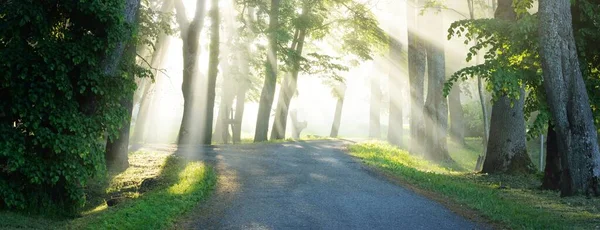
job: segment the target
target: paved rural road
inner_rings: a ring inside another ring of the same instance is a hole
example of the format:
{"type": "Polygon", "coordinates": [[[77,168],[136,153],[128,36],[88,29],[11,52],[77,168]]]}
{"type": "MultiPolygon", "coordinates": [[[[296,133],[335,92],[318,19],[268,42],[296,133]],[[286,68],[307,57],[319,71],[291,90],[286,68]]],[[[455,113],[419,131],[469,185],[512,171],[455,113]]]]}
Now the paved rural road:
{"type": "Polygon", "coordinates": [[[219,183],[214,194],[193,217],[191,227],[201,229],[479,229],[483,227],[470,222],[436,203],[370,173],[351,157],[343,152],[343,148],[347,143],[340,141],[311,141],[277,144],[242,145],[202,150],[207,154],[205,159],[215,164],[219,174],[219,183]]]}

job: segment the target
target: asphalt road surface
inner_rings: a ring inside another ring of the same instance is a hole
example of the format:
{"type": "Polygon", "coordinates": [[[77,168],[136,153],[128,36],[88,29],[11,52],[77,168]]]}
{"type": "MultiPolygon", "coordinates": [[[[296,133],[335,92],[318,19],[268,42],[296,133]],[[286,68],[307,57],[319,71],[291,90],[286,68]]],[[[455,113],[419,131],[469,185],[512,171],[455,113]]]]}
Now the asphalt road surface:
{"type": "Polygon", "coordinates": [[[339,141],[309,141],[292,143],[222,146],[222,147],[180,150],[181,153],[203,152],[204,159],[215,165],[219,175],[218,184],[214,193],[193,216],[190,227],[200,229],[479,229],[484,228],[448,210],[441,205],[416,194],[366,170],[354,159],[342,151],[347,142],[339,141]]]}

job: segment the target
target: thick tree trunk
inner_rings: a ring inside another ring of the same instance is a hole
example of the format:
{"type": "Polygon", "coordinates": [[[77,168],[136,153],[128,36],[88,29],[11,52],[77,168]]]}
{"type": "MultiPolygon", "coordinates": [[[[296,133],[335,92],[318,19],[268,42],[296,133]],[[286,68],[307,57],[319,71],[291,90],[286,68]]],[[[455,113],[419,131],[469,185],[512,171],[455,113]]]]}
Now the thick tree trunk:
{"type": "Polygon", "coordinates": [[[336,87],[338,88],[336,93],[338,97],[338,98],[335,111],[334,119],[331,130],[330,135],[330,137],[335,138],[337,138],[339,133],[339,128],[340,128],[343,106],[345,98],[345,94],[346,88],[345,84],[340,84],[340,87],[336,87]]]}
{"type": "MultiPolygon", "coordinates": [[[[127,112],[127,116],[119,132],[119,137],[114,140],[108,139],[106,147],[105,156],[106,163],[109,170],[114,169],[123,169],[129,167],[128,158],[129,132],[130,130],[131,114],[133,106],[133,92],[127,96],[120,102],[127,112]]],[[[123,59],[134,60],[135,48],[131,44],[131,38],[119,42],[115,48],[109,53],[102,63],[105,75],[111,77],[116,77],[119,66],[123,59]],[[127,53],[124,56],[125,49],[128,44],[129,46],[127,53]]],[[[133,25],[137,17],[140,5],[140,0],[127,0],[123,14],[125,23],[133,25]]],[[[130,34],[134,31],[128,31],[130,34]]]]}
{"type": "Polygon", "coordinates": [[[216,83],[218,74],[219,58],[220,27],[219,6],[218,8],[219,0],[212,0],[211,19],[212,22],[211,27],[209,64],[207,89],[206,108],[204,115],[202,142],[204,145],[208,145],[212,144],[213,121],[214,115],[214,107],[216,95],[216,83]]]}
{"type": "Polygon", "coordinates": [[[402,146],[403,131],[403,118],[402,103],[403,99],[401,96],[403,91],[402,82],[399,65],[401,65],[401,46],[400,42],[391,38],[390,43],[389,55],[390,61],[390,70],[388,83],[389,91],[389,114],[388,133],[387,138],[389,143],[396,146],[402,146]]]}
{"type": "MultiPolygon", "coordinates": [[[[297,89],[297,84],[300,68],[300,58],[294,61],[292,72],[291,75],[287,75],[281,86],[281,89],[277,105],[274,121],[271,132],[271,140],[285,139],[286,128],[287,124],[287,119],[291,102],[291,100],[297,89]]],[[[306,34],[306,29],[299,31],[298,39],[297,40],[295,49],[296,53],[299,57],[302,55],[306,34]]]]}
{"type": "Polygon", "coordinates": [[[546,90],[547,98],[557,134],[557,145],[562,168],[560,183],[561,196],[569,196],[579,194],[591,194],[600,195],[599,187],[600,173],[600,155],[597,132],[594,122],[585,85],[579,64],[572,24],[571,1],[567,0],[540,0],[539,6],[540,28],[540,39],[542,66],[544,74],[544,86],[546,90]]]}
{"type": "Polygon", "coordinates": [[[123,123],[121,128],[119,131],[119,136],[113,140],[109,139],[106,146],[106,151],[105,158],[108,169],[116,170],[120,170],[125,169],[129,166],[128,160],[129,140],[130,129],[131,115],[133,108],[133,95],[131,97],[123,100],[121,104],[126,110],[128,115],[123,123]]]}
{"type": "Polygon", "coordinates": [[[408,38],[408,60],[411,110],[410,113],[410,134],[411,138],[410,153],[414,155],[418,155],[423,154],[423,149],[425,145],[424,140],[424,132],[425,128],[424,119],[424,81],[426,62],[426,50],[421,37],[417,34],[418,26],[418,15],[420,0],[412,0],[407,2],[412,5],[407,6],[408,38]]]}
{"type": "Polygon", "coordinates": [[[370,98],[370,110],[369,137],[372,138],[377,139],[381,138],[381,101],[382,97],[380,81],[380,77],[374,73],[370,78],[371,87],[370,98]]]}
{"type": "Polygon", "coordinates": [[[455,87],[453,87],[448,98],[450,121],[450,132],[452,140],[457,143],[463,145],[465,142],[464,132],[465,134],[464,125],[464,113],[461,102],[461,91],[458,85],[455,87]]]}
{"type": "Polygon", "coordinates": [[[269,45],[266,63],[265,62],[266,72],[265,80],[261,94],[254,138],[254,142],[260,142],[267,141],[269,123],[274,97],[277,78],[277,49],[278,43],[276,34],[279,22],[279,6],[280,0],[271,0],[271,8],[269,18],[269,36],[268,34],[269,45]]]}
{"type": "Polygon", "coordinates": [[[200,101],[196,97],[198,68],[199,48],[199,42],[200,34],[204,20],[204,16],[205,0],[196,0],[196,9],[194,18],[191,23],[187,21],[187,17],[185,13],[185,8],[181,0],[175,0],[175,4],[177,13],[177,20],[180,27],[180,31],[183,42],[183,74],[182,91],[184,102],[184,106],[182,120],[178,136],[178,144],[189,144],[198,142],[197,137],[198,130],[194,126],[194,116],[197,115],[198,106],[195,104],[200,101]]]}
{"type": "Polygon", "coordinates": [[[556,131],[555,131],[553,126],[549,121],[548,128],[546,147],[546,160],[545,165],[544,176],[542,186],[543,189],[556,190],[560,189],[561,165],[560,160],[560,154],[558,148],[558,139],[556,131]]]}
{"type": "Polygon", "coordinates": [[[526,144],[526,131],[523,108],[524,106],[524,91],[522,88],[520,100],[515,101],[505,96],[500,98],[493,104],[490,131],[490,138],[488,142],[487,151],[482,172],[487,173],[506,173],[513,174],[532,173],[535,169],[527,153],[526,144]],[[514,103],[511,107],[511,102],[514,103]]]}
{"type": "Polygon", "coordinates": [[[436,162],[451,161],[447,148],[448,118],[448,104],[447,100],[443,95],[443,86],[446,81],[445,66],[444,36],[443,19],[442,15],[435,15],[432,21],[429,23],[431,27],[429,32],[430,40],[426,45],[427,53],[428,81],[427,99],[425,104],[426,116],[426,145],[425,157],[436,162]]]}

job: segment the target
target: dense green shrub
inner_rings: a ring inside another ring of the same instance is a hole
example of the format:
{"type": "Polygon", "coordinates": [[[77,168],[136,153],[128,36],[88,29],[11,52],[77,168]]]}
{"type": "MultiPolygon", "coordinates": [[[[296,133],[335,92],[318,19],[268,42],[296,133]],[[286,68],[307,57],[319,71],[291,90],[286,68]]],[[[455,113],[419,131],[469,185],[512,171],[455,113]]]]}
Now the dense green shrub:
{"type": "Polygon", "coordinates": [[[115,76],[103,75],[103,59],[116,44],[127,36],[130,27],[122,17],[125,1],[117,0],[92,1],[86,0],[70,1],[48,0],[44,1],[24,0],[6,0],[0,8],[0,206],[21,209],[36,207],[55,207],[69,211],[83,204],[85,200],[83,190],[86,180],[104,168],[104,147],[101,141],[105,133],[115,135],[127,112],[119,103],[125,96],[130,96],[135,88],[134,78],[122,70],[115,76]]]}

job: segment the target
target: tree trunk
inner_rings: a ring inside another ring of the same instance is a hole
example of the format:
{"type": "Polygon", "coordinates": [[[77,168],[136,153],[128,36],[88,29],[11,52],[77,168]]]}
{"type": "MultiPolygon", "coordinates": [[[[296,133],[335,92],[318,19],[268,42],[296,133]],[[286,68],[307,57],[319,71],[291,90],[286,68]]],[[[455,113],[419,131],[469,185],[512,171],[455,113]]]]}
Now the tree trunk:
{"type": "MultiPolygon", "coordinates": [[[[128,158],[129,132],[130,130],[131,114],[133,106],[133,92],[122,99],[121,104],[127,111],[127,116],[119,132],[119,136],[114,140],[108,139],[105,154],[106,165],[109,170],[114,169],[123,169],[129,167],[128,158]]],[[[119,66],[123,59],[130,60],[135,60],[135,48],[131,44],[131,38],[119,42],[115,48],[109,53],[102,63],[105,75],[111,77],[116,77],[119,66]],[[123,58],[126,46],[129,46],[128,51],[123,58]]],[[[125,23],[132,25],[134,24],[137,17],[140,5],[140,0],[127,0],[123,14],[125,23]]],[[[127,31],[131,35],[133,31],[127,31]]]]}
{"type": "Polygon", "coordinates": [[[558,139],[556,131],[555,131],[553,126],[549,121],[548,128],[546,147],[546,160],[545,165],[544,176],[542,186],[543,189],[554,190],[560,189],[561,165],[560,162],[560,154],[558,150],[558,139]]]}
{"type": "Polygon", "coordinates": [[[214,115],[214,107],[216,95],[216,82],[218,74],[219,59],[220,27],[219,6],[218,8],[219,0],[212,0],[211,19],[212,23],[211,27],[209,64],[207,89],[206,108],[204,115],[202,142],[204,145],[208,145],[212,144],[213,121],[214,115]]]}
{"type": "Polygon", "coordinates": [[[484,128],[483,144],[484,148],[483,154],[486,154],[487,150],[486,150],[489,138],[489,132],[488,113],[488,109],[487,109],[485,96],[483,88],[482,80],[481,76],[477,76],[478,82],[478,93],[482,111],[482,116],[484,128]]]}
{"type": "Polygon", "coordinates": [[[267,141],[269,123],[274,97],[277,78],[277,48],[278,44],[276,31],[278,27],[279,9],[280,0],[271,0],[271,7],[269,19],[269,36],[268,34],[269,45],[266,64],[265,62],[266,72],[265,80],[261,94],[254,138],[254,142],[260,142],[267,141]]]}
{"type": "Polygon", "coordinates": [[[424,116],[424,81],[426,61],[426,50],[421,37],[417,34],[418,26],[418,15],[420,0],[413,0],[409,1],[412,5],[407,7],[408,37],[408,58],[411,111],[410,112],[410,134],[411,138],[410,153],[414,155],[418,155],[423,154],[423,149],[425,145],[424,140],[424,131],[425,127],[423,118],[424,116]]]}
{"type": "Polygon", "coordinates": [[[380,122],[381,112],[381,96],[382,98],[381,91],[380,78],[377,74],[373,74],[370,79],[371,86],[370,109],[369,137],[372,138],[377,139],[381,138],[381,126],[380,122]]]}
{"type": "MultiPolygon", "coordinates": [[[[271,132],[271,140],[285,139],[286,128],[287,124],[287,119],[291,102],[291,100],[297,89],[297,82],[299,74],[300,68],[300,60],[298,57],[294,62],[292,71],[291,75],[287,75],[281,86],[281,89],[277,105],[274,121],[271,132]]],[[[299,58],[302,54],[306,35],[306,29],[298,31],[298,37],[297,41],[295,45],[295,51],[299,58]]],[[[305,12],[307,11],[305,7],[305,12]]]]}
{"type": "Polygon", "coordinates": [[[401,58],[401,51],[402,51],[400,42],[394,39],[390,39],[390,47],[389,51],[390,65],[390,70],[388,83],[389,91],[389,114],[388,133],[387,138],[389,143],[398,147],[402,146],[403,131],[403,126],[402,95],[403,90],[402,83],[402,78],[399,67],[401,58]]]}
{"type": "Polygon", "coordinates": [[[450,131],[451,137],[453,141],[459,144],[464,145],[465,141],[464,133],[464,113],[461,102],[461,90],[458,84],[457,86],[452,88],[448,99],[450,120],[450,131]]]}
{"type": "Polygon", "coordinates": [[[183,74],[182,91],[184,102],[184,106],[182,120],[178,136],[178,144],[191,144],[197,142],[197,131],[194,127],[194,115],[198,114],[196,102],[200,102],[196,98],[198,68],[199,48],[199,42],[200,34],[204,20],[204,16],[205,0],[197,0],[196,5],[196,9],[194,18],[190,24],[185,13],[185,8],[181,0],[176,0],[175,4],[177,13],[177,20],[180,27],[180,31],[183,42],[183,74]]]}
{"type": "Polygon", "coordinates": [[[244,111],[245,107],[246,94],[248,90],[248,83],[241,83],[238,89],[236,97],[236,104],[234,120],[235,122],[232,129],[232,139],[233,143],[240,143],[241,141],[241,129],[243,118],[244,111]]]}
{"type": "Polygon", "coordinates": [[[345,84],[340,84],[339,91],[338,89],[336,93],[338,97],[334,118],[330,134],[330,137],[335,138],[339,137],[338,136],[339,130],[341,122],[341,118],[343,106],[345,98],[345,94],[346,88],[345,84]]]}
{"type": "Polygon", "coordinates": [[[544,86],[546,90],[547,98],[557,134],[557,145],[562,168],[560,189],[562,196],[570,196],[578,194],[591,194],[600,195],[599,187],[600,173],[600,152],[599,152],[597,131],[595,126],[587,92],[580,68],[572,25],[571,0],[540,0],[539,6],[540,28],[540,41],[542,65],[544,76],[544,86]]]}
{"type": "Polygon", "coordinates": [[[425,103],[426,117],[426,145],[425,157],[433,161],[439,162],[452,160],[447,149],[448,117],[448,104],[447,100],[443,95],[443,86],[446,81],[445,66],[444,36],[443,19],[442,15],[435,15],[430,22],[431,29],[428,34],[430,37],[426,47],[427,51],[428,82],[427,99],[425,103]]]}
{"type": "Polygon", "coordinates": [[[488,142],[487,151],[482,172],[491,174],[498,173],[520,174],[527,173],[531,173],[535,171],[534,167],[527,153],[526,144],[526,130],[523,110],[525,95],[524,89],[521,89],[520,99],[515,101],[505,96],[500,98],[493,104],[490,131],[490,138],[488,142]],[[515,104],[511,106],[511,101],[515,104]]]}
{"type": "Polygon", "coordinates": [[[290,113],[290,117],[292,124],[292,138],[296,140],[300,139],[301,131],[307,127],[307,122],[305,121],[300,122],[297,118],[297,112],[296,110],[292,110],[290,113]]]}
{"type": "Polygon", "coordinates": [[[119,131],[119,136],[113,140],[109,139],[106,146],[106,152],[105,156],[107,168],[113,170],[122,170],[128,168],[129,164],[128,161],[129,139],[131,119],[131,115],[133,108],[133,95],[132,97],[122,100],[121,105],[126,108],[127,114],[126,120],[123,122],[122,126],[119,131]]]}
{"type": "Polygon", "coordinates": [[[219,106],[219,110],[214,133],[213,134],[213,142],[228,144],[230,135],[229,131],[230,117],[231,115],[230,110],[233,104],[233,100],[235,99],[235,94],[233,96],[235,85],[231,77],[224,68],[222,77],[223,75],[224,80],[221,93],[221,102],[219,106]]]}

